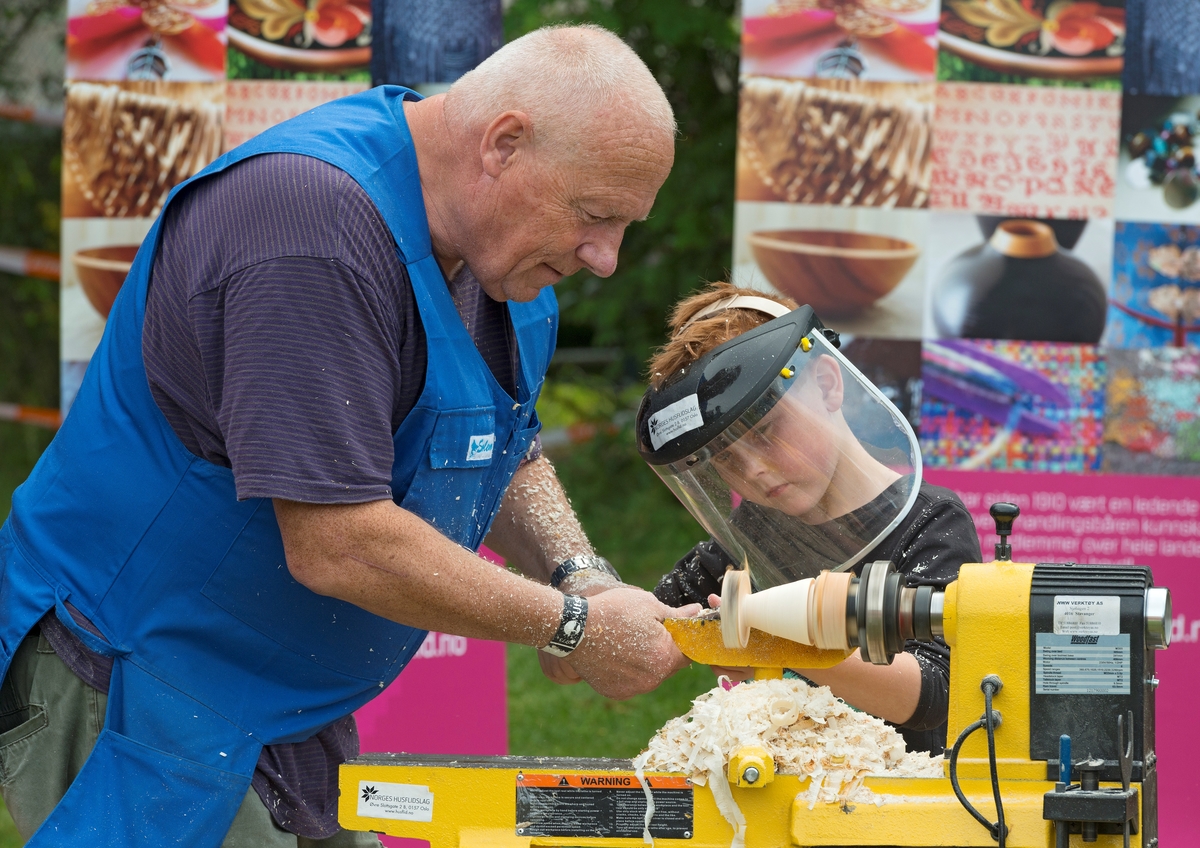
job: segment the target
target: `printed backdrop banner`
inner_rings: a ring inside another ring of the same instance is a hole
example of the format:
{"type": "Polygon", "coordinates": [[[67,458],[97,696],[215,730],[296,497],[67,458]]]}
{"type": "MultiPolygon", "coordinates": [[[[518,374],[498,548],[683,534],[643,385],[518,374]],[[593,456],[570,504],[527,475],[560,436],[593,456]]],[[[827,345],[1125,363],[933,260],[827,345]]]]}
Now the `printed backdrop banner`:
{"type": "Polygon", "coordinates": [[[1119,92],[1012,85],[985,85],[945,82],[937,87],[933,151],[935,192],[932,207],[1036,218],[1100,218],[1112,216],[1119,127],[1119,92]]]}
{"type": "Polygon", "coordinates": [[[1200,70],[1200,6],[1190,0],[744,0],[732,279],[806,303],[842,337],[847,355],[902,409],[918,432],[927,477],[959,492],[975,516],[987,558],[995,537],[987,506],[1001,499],[1020,504],[1013,557],[1035,562],[1132,563],[1147,565],[1174,596],[1173,645],[1158,655],[1159,828],[1166,846],[1195,843],[1188,805],[1200,782],[1191,766],[1200,750],[1190,722],[1200,691],[1195,675],[1200,627],[1200,280],[1200,70]]]}
{"type": "MultiPolygon", "coordinates": [[[[1160,749],[1189,750],[1172,729],[1200,691],[1184,670],[1196,643],[1193,540],[1175,532],[1192,517],[1117,514],[1112,500],[1141,494],[1183,503],[1200,468],[1200,172],[1193,141],[1200,136],[1200,30],[1193,0],[745,0],[738,134],[733,279],[810,303],[827,324],[842,333],[853,359],[900,405],[920,433],[926,467],[985,510],[987,492],[1029,493],[1017,531],[1044,549],[1039,559],[1143,562],[1176,594],[1175,646],[1160,655],[1160,749]],[[1106,515],[1073,515],[1081,496],[1104,500],[1106,515]],[[1159,519],[1171,532],[1146,532],[1159,519]]],[[[129,262],[170,188],[226,150],[290,115],[376,82],[443,86],[499,46],[500,0],[437,4],[390,0],[113,0],[101,3],[68,3],[67,96],[63,150],[62,409],[67,412],[129,262]],[[429,21],[435,8],[453,15],[443,27],[429,21]]],[[[434,744],[447,753],[504,748],[502,728],[489,723],[503,707],[502,653],[437,634],[407,674],[364,715],[364,750],[434,744]],[[423,714],[432,686],[411,697],[404,681],[441,672],[449,689],[466,679],[499,681],[491,697],[471,688],[474,718],[442,722],[458,705],[423,714]],[[437,727],[418,739],[410,730],[437,727]]],[[[1166,844],[1185,844],[1191,835],[1182,793],[1191,788],[1172,752],[1164,756],[1160,824],[1166,844]]]]}

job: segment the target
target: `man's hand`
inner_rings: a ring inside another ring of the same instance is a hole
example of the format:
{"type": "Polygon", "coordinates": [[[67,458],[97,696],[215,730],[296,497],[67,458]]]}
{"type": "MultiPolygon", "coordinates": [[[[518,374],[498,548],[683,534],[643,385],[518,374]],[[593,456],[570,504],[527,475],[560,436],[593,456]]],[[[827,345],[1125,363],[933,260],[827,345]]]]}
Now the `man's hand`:
{"type": "Polygon", "coordinates": [[[572,667],[566,659],[538,650],[537,655],[541,669],[545,677],[555,683],[562,685],[570,685],[580,683],[583,679],[572,667]]]}
{"type": "MultiPolygon", "coordinates": [[[[751,667],[734,667],[710,666],[710,668],[718,677],[723,676],[728,678],[732,681],[741,682],[752,679],[755,674],[755,669],[751,667]]],[[[710,609],[719,609],[721,602],[720,596],[715,594],[710,594],[708,598],[708,602],[710,609]]]]}
{"type": "Polygon", "coordinates": [[[570,667],[599,693],[607,697],[620,700],[650,691],[672,674],[691,663],[680,651],[661,622],[667,617],[689,617],[698,614],[700,607],[695,605],[674,609],[661,603],[650,593],[638,588],[623,586],[590,597],[588,615],[583,642],[570,656],[570,667]]]}
{"type": "MultiPolygon", "coordinates": [[[[589,598],[593,596],[617,587],[631,588],[606,574],[589,570],[577,573],[568,577],[561,587],[565,592],[589,598]],[[592,575],[591,579],[578,580],[578,578],[592,575]]],[[[562,685],[569,685],[582,682],[583,678],[574,669],[567,658],[556,657],[538,650],[539,663],[544,676],[553,682],[562,685]]],[[[700,610],[696,604],[674,611],[674,617],[689,617],[696,614],[700,610]]]]}

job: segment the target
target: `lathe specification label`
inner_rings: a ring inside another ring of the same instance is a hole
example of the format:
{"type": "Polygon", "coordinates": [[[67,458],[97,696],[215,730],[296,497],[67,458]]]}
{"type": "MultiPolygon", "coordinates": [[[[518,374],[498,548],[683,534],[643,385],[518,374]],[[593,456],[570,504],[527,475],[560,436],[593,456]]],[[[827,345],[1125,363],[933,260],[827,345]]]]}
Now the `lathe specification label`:
{"type": "MultiPolygon", "coordinates": [[[[516,833],[520,836],[642,838],[645,825],[646,797],[642,784],[634,773],[578,774],[522,774],[516,777],[516,833]]],[[[692,784],[685,777],[645,777],[652,793],[655,809],[649,828],[652,836],[662,838],[691,839],[694,821],[692,784]]]]}
{"type": "Polygon", "coordinates": [[[1085,694],[1124,695],[1130,692],[1130,634],[1105,635],[1036,633],[1036,663],[1035,676],[1036,694],[1050,694],[1054,695],[1085,694]]]}

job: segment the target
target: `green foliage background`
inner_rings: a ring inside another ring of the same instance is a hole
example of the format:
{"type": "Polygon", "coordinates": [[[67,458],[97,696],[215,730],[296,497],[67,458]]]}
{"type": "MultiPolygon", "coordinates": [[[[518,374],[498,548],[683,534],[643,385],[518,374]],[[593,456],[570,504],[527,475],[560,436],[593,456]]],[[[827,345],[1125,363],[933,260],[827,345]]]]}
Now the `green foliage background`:
{"type": "MultiPolygon", "coordinates": [[[[58,407],[58,288],[54,282],[0,273],[0,401],[50,407],[58,407]]],[[[55,129],[0,120],[0,202],[4,211],[0,216],[0,244],[32,247],[57,253],[59,248],[59,185],[61,133],[55,129]]],[[[50,439],[51,432],[23,424],[0,421],[0,515],[8,512],[10,491],[24,478],[50,439]]]]}
{"type": "MultiPolygon", "coordinates": [[[[0,273],[0,401],[51,407],[58,406],[58,285],[43,280],[0,273]]],[[[57,252],[59,227],[59,181],[61,137],[60,131],[0,119],[0,210],[0,245],[19,245],[57,252]]],[[[7,516],[12,490],[23,480],[49,442],[51,432],[23,424],[0,422],[0,513],[7,516]]],[[[0,803],[0,848],[15,848],[21,844],[11,819],[0,803]]]]}
{"type": "MultiPolygon", "coordinates": [[[[614,561],[626,581],[649,588],[699,539],[702,531],[637,455],[628,421],[643,388],[640,378],[647,356],[664,338],[666,314],[679,298],[705,282],[726,278],[731,262],[739,27],[735,0],[560,0],[556,2],[516,0],[505,18],[507,39],[552,22],[594,22],[621,34],[649,66],[669,98],[679,125],[675,163],[648,221],[629,227],[614,276],[603,280],[583,272],[555,286],[562,311],[561,346],[619,347],[623,360],[598,375],[564,365],[553,370],[538,411],[548,429],[584,420],[618,427],[553,459],[595,548],[614,561]]],[[[561,687],[544,680],[532,649],[509,646],[510,752],[518,754],[632,757],[667,719],[687,711],[692,699],[715,683],[709,670],[692,666],[651,693],[619,703],[601,698],[584,685],[561,687]]]]}

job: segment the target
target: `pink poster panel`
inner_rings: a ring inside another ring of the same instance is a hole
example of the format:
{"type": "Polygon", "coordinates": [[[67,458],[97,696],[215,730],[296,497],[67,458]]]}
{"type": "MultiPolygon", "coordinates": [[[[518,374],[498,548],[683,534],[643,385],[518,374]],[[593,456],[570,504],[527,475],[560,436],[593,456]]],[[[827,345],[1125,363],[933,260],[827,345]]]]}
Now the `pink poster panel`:
{"type": "MultiPolygon", "coordinates": [[[[431,631],[403,673],[379,696],[356,712],[362,753],[381,752],[419,754],[498,755],[507,754],[507,709],[506,646],[500,642],[473,639],[431,631]]],[[[392,837],[380,837],[386,848],[420,848],[429,844],[421,840],[392,837]]],[[[501,564],[504,560],[483,547],[480,552],[483,557],[501,564]]]]}
{"type": "Polygon", "coordinates": [[[403,673],[378,697],[356,712],[363,752],[397,752],[423,754],[502,755],[507,751],[505,644],[442,633],[431,632],[403,673]]]}
{"type": "Polygon", "coordinates": [[[1011,541],[1015,561],[1137,564],[1151,567],[1155,585],[1169,587],[1173,606],[1170,648],[1157,654],[1157,741],[1160,838],[1162,845],[1192,845],[1195,829],[1187,805],[1200,794],[1200,776],[1193,764],[1200,760],[1200,737],[1194,731],[1195,704],[1200,691],[1195,672],[1200,659],[1200,485],[1196,478],[1099,474],[1010,473],[928,470],[928,481],[953,489],[973,515],[985,557],[991,559],[997,537],[987,508],[998,500],[1016,503],[1021,509],[1011,541]]]}
{"type": "MultiPolygon", "coordinates": [[[[415,656],[399,677],[379,696],[356,712],[362,753],[381,752],[425,754],[498,755],[507,754],[507,703],[505,649],[504,643],[472,639],[431,631],[415,656]]],[[[420,840],[382,837],[387,848],[417,848],[428,844],[420,840]]]]}
{"type": "Polygon", "coordinates": [[[225,149],[230,150],[269,128],[327,102],[365,90],[369,86],[358,82],[314,82],[231,80],[226,84],[225,149]]]}

